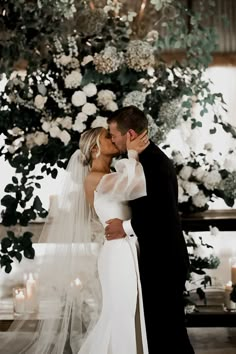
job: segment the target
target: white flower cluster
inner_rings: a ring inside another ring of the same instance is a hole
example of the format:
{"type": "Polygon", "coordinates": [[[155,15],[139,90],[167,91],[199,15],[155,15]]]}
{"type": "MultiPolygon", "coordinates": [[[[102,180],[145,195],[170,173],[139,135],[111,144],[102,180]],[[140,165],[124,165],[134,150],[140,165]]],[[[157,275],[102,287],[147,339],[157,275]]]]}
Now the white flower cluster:
{"type": "MultiPolygon", "coordinates": [[[[227,178],[223,177],[220,172],[223,170],[223,166],[220,165],[217,161],[207,162],[206,156],[202,154],[197,155],[193,153],[188,157],[183,157],[182,153],[178,151],[173,151],[172,154],[173,163],[178,168],[179,203],[191,202],[195,208],[205,208],[207,204],[215,194],[215,191],[220,191],[224,192],[224,190],[227,178]]],[[[235,180],[234,182],[234,188],[235,186],[235,180]]]]}
{"type": "Polygon", "coordinates": [[[154,66],[155,62],[154,50],[152,46],[147,42],[140,40],[133,40],[128,44],[127,49],[126,55],[125,57],[127,66],[132,69],[136,71],[145,71],[149,68],[154,66]]]}
{"type": "Polygon", "coordinates": [[[123,102],[123,107],[133,105],[137,107],[141,110],[144,110],[144,105],[146,98],[146,94],[147,93],[136,90],[134,91],[132,91],[129,93],[127,95],[124,99],[123,102]]]}
{"type": "Polygon", "coordinates": [[[94,54],[94,61],[95,67],[97,71],[103,74],[109,74],[114,72],[118,70],[122,64],[123,62],[123,53],[118,53],[117,48],[112,46],[108,46],[103,50],[99,53],[94,54]]]}
{"type": "MultiPolygon", "coordinates": [[[[47,133],[53,138],[57,138],[59,139],[66,145],[68,144],[71,138],[70,135],[66,129],[69,129],[66,127],[71,127],[72,123],[72,121],[71,117],[60,118],[60,117],[55,120],[51,121],[44,121],[42,125],[42,129],[47,133]]],[[[27,147],[31,148],[30,146],[27,147]]]]}

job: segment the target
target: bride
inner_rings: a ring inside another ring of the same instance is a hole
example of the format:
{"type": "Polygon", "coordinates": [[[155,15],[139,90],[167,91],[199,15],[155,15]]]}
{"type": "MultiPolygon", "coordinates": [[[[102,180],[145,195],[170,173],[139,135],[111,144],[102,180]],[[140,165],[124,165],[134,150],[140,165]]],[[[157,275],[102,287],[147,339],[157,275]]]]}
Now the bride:
{"type": "Polygon", "coordinates": [[[37,314],[27,314],[13,322],[8,331],[0,335],[1,346],[0,350],[1,354],[106,354],[148,354],[147,343],[137,256],[137,241],[127,237],[109,241],[105,239],[104,230],[107,220],[115,217],[126,220],[131,217],[127,201],[146,195],[146,184],[142,167],[138,160],[138,154],[148,145],[143,143],[145,132],[132,141],[127,137],[128,158],[121,159],[116,162],[116,172],[110,172],[112,159],[120,153],[112,142],[108,131],[101,127],[91,129],[83,133],[80,139],[79,149],[71,157],[67,169],[57,212],[53,211],[53,216],[49,215],[42,232],[39,242],[44,242],[44,255],[33,263],[38,266],[33,270],[38,273],[38,294],[39,310],[37,314]]]}

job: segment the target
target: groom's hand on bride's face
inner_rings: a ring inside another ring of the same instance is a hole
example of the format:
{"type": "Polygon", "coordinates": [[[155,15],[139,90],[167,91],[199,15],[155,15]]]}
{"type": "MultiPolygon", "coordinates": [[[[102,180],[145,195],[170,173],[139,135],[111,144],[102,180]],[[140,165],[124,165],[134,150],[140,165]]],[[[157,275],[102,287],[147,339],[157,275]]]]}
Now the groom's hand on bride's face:
{"type": "Polygon", "coordinates": [[[150,143],[147,130],[145,130],[145,131],[135,137],[134,136],[129,130],[127,133],[127,140],[126,144],[127,146],[127,150],[134,150],[138,152],[139,153],[141,153],[150,143]]]}
{"type": "Polygon", "coordinates": [[[124,238],[126,235],[123,228],[123,220],[116,218],[115,219],[111,219],[106,221],[107,226],[105,228],[105,235],[107,240],[112,240],[122,238],[124,238]]]}

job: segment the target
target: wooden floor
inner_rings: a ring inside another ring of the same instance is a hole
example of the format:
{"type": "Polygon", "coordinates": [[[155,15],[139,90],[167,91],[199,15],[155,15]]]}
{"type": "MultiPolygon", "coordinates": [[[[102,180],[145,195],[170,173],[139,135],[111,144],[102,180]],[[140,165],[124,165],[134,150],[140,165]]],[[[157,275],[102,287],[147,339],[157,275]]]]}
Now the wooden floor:
{"type": "Polygon", "coordinates": [[[190,337],[191,342],[195,350],[195,354],[236,354],[236,328],[188,328],[188,332],[190,337]]]}

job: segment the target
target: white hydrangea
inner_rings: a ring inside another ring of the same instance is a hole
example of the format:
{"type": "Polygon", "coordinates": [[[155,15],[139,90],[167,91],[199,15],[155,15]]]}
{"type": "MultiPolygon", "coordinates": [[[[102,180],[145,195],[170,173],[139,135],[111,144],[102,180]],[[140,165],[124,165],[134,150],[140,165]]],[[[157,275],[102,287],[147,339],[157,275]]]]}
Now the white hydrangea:
{"type": "Polygon", "coordinates": [[[85,113],[81,112],[78,114],[77,115],[75,121],[72,127],[72,130],[77,131],[81,133],[86,129],[86,124],[83,123],[86,122],[88,118],[88,117],[85,113]]]}
{"type": "Polygon", "coordinates": [[[72,96],[71,100],[73,105],[77,107],[84,106],[82,105],[86,104],[87,100],[86,94],[82,91],[75,91],[72,96]]]}
{"type": "Polygon", "coordinates": [[[207,173],[201,166],[193,170],[192,174],[198,181],[202,181],[202,180],[207,173]]]}
{"type": "Polygon", "coordinates": [[[87,84],[87,85],[83,87],[83,92],[85,93],[87,97],[91,97],[97,94],[97,88],[95,84],[94,83],[91,83],[87,84]]]}
{"type": "Polygon", "coordinates": [[[201,208],[205,206],[209,201],[209,197],[206,197],[203,191],[201,190],[199,190],[199,191],[196,195],[192,197],[192,201],[195,206],[201,208]]]}
{"type": "Polygon", "coordinates": [[[70,130],[72,126],[72,117],[68,116],[67,116],[63,118],[60,117],[56,119],[56,122],[61,125],[62,128],[70,130]]]}
{"type": "Polygon", "coordinates": [[[59,137],[61,133],[61,131],[58,126],[51,126],[49,130],[49,133],[52,138],[59,138],[59,137]]]}
{"type": "Polygon", "coordinates": [[[91,103],[86,103],[82,108],[82,112],[89,116],[95,114],[97,110],[97,108],[95,104],[91,103]]]}
{"type": "Polygon", "coordinates": [[[192,174],[193,168],[190,166],[185,166],[180,170],[179,174],[179,178],[180,177],[185,180],[188,180],[192,174]]]}
{"type": "Polygon", "coordinates": [[[44,121],[42,125],[42,129],[46,132],[50,132],[49,131],[51,127],[51,123],[47,121],[44,121]]]}
{"type": "Polygon", "coordinates": [[[144,105],[146,98],[146,93],[136,90],[127,94],[123,101],[123,107],[124,107],[128,106],[133,105],[142,110],[144,109],[144,105]]]}
{"type": "Polygon", "coordinates": [[[24,131],[18,127],[14,127],[13,129],[9,129],[8,132],[10,134],[13,136],[15,136],[24,135],[24,131]]]}
{"type": "Polygon", "coordinates": [[[34,136],[33,136],[35,144],[39,146],[42,145],[47,145],[48,143],[48,135],[43,132],[37,131],[39,132],[35,132],[34,136]]]}
{"type": "Polygon", "coordinates": [[[116,99],[116,96],[113,91],[107,90],[101,90],[100,92],[99,90],[97,97],[97,101],[98,105],[103,107],[106,108],[108,104],[112,101],[116,99]]]}
{"type": "Polygon", "coordinates": [[[182,185],[183,188],[188,195],[192,197],[193,196],[197,194],[199,190],[198,186],[193,182],[186,181],[182,181],[181,185],[182,185]]]}
{"type": "Polygon", "coordinates": [[[122,52],[118,52],[116,47],[112,46],[108,46],[103,50],[99,53],[95,53],[93,62],[94,62],[95,67],[98,72],[104,74],[109,74],[114,72],[117,71],[122,64],[123,62],[123,54],[122,52]]]}
{"type": "Polygon", "coordinates": [[[213,171],[210,171],[205,175],[203,179],[203,183],[207,189],[212,190],[213,190],[218,187],[218,186],[220,183],[222,178],[221,177],[220,173],[216,170],[211,170],[213,171]]]}
{"type": "Polygon", "coordinates": [[[117,110],[118,108],[118,106],[116,102],[112,101],[110,101],[106,106],[106,110],[108,111],[112,111],[113,112],[117,110]]]}
{"type": "Polygon", "coordinates": [[[181,152],[179,151],[175,151],[175,149],[172,153],[172,158],[175,165],[180,165],[184,164],[184,158],[181,152]]]}
{"type": "Polygon", "coordinates": [[[39,94],[37,95],[36,95],[34,100],[34,104],[37,109],[41,110],[43,109],[45,104],[47,100],[47,99],[48,98],[43,96],[39,94]]]}
{"type": "Polygon", "coordinates": [[[12,144],[13,145],[10,145],[7,147],[9,152],[12,154],[14,154],[16,150],[22,146],[22,142],[24,141],[24,137],[20,137],[16,139],[15,139],[12,144]]]}
{"type": "Polygon", "coordinates": [[[107,119],[106,117],[98,116],[97,116],[95,120],[92,123],[91,127],[94,128],[99,127],[103,127],[107,129],[108,128],[107,119]]]}
{"type": "Polygon", "coordinates": [[[76,70],[73,70],[71,73],[66,76],[64,82],[65,80],[65,87],[68,88],[72,88],[70,89],[76,88],[80,86],[82,80],[82,76],[80,72],[76,70]]]}
{"type": "Polygon", "coordinates": [[[58,63],[63,66],[67,66],[71,61],[72,60],[71,56],[63,54],[63,55],[60,56],[57,60],[58,63]]]}
{"type": "Polygon", "coordinates": [[[190,196],[186,195],[184,190],[180,184],[179,182],[178,187],[178,199],[179,203],[182,203],[188,201],[189,197],[190,196]]]}

